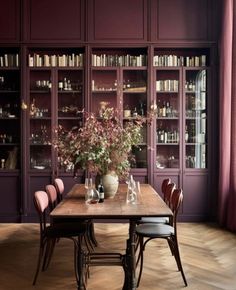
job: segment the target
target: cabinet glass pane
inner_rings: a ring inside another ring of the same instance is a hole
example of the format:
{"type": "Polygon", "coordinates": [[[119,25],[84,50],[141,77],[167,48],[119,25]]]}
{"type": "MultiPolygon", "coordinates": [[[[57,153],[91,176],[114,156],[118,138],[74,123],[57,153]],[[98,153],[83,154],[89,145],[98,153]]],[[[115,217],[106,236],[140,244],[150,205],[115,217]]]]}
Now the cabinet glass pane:
{"type": "Polygon", "coordinates": [[[185,103],[185,118],[186,122],[185,127],[186,161],[186,168],[207,168],[207,162],[206,164],[207,156],[207,70],[186,70],[185,94],[186,98],[185,103]]]}
{"type": "MultiPolygon", "coordinates": [[[[124,126],[126,121],[135,120],[139,116],[146,116],[147,110],[147,73],[146,69],[123,69],[122,80],[120,87],[123,94],[123,118],[124,126]]],[[[131,165],[134,168],[147,168],[147,127],[148,126],[144,125],[141,130],[142,140],[138,147],[134,147],[132,150],[132,154],[131,165]]]]}
{"type": "Polygon", "coordinates": [[[123,72],[123,81],[122,85],[123,95],[123,117],[126,118],[133,117],[137,117],[137,115],[144,116],[146,115],[147,101],[147,74],[146,70],[126,70],[124,71],[123,72]]]}
{"type": "Polygon", "coordinates": [[[93,70],[92,73],[92,81],[91,86],[92,96],[91,109],[98,117],[101,116],[103,110],[105,106],[117,108],[117,88],[118,84],[117,77],[117,70],[106,70],[105,68],[102,70],[93,70]]]}
{"type": "MultiPolygon", "coordinates": [[[[11,170],[20,168],[20,73],[18,68],[0,67],[0,169],[3,170],[11,170]]],[[[11,64],[9,63],[15,55],[12,55],[12,57],[5,55],[4,60],[8,62],[8,66],[14,67],[14,63],[11,64]]]]}
{"type": "Polygon", "coordinates": [[[180,137],[179,106],[179,70],[156,70],[156,98],[155,100],[157,116],[156,121],[156,169],[173,168],[180,168],[180,145],[179,147],[180,137]]]}
{"type": "Polygon", "coordinates": [[[30,135],[30,168],[40,170],[45,169],[49,169],[51,166],[51,137],[52,127],[51,118],[52,114],[51,99],[52,86],[51,75],[51,70],[41,70],[34,69],[30,71],[30,108],[29,113],[30,135]]]}
{"type": "Polygon", "coordinates": [[[63,119],[68,118],[76,118],[81,116],[81,112],[84,108],[83,93],[83,70],[60,70],[58,73],[58,85],[57,89],[58,93],[58,117],[63,119]]]}

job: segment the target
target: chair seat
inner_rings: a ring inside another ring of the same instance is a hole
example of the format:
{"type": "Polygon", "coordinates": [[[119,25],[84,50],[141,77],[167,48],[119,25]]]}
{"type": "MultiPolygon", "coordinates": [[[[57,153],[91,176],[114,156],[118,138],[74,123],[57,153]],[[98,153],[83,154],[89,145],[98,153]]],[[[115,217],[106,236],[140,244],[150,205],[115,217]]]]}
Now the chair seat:
{"type": "Polygon", "coordinates": [[[56,238],[71,237],[75,237],[86,232],[87,228],[87,227],[86,223],[71,223],[73,224],[67,223],[62,223],[51,226],[47,226],[45,233],[49,238],[56,238]]]}
{"type": "Polygon", "coordinates": [[[167,217],[143,217],[139,222],[139,224],[146,223],[153,223],[168,224],[169,222],[169,218],[167,217]]]}
{"type": "Polygon", "coordinates": [[[153,238],[163,237],[162,238],[168,237],[172,235],[174,235],[174,228],[171,226],[164,224],[144,223],[146,224],[141,224],[136,227],[136,233],[141,236],[153,238]]]}

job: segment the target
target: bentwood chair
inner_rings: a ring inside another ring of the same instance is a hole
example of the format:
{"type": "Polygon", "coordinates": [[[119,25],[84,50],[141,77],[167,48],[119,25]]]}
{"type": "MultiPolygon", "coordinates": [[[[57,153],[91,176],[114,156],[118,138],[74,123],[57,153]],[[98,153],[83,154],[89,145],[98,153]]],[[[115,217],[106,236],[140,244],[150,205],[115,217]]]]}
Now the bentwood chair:
{"type": "Polygon", "coordinates": [[[146,244],[151,240],[156,239],[166,239],[170,248],[172,255],[174,255],[178,268],[182,275],[185,286],[187,286],[187,281],[183,269],[180,256],[177,235],[177,216],[179,208],[183,200],[183,194],[182,189],[174,189],[171,199],[171,205],[173,213],[173,219],[171,220],[171,224],[147,223],[141,224],[136,227],[136,232],[138,239],[139,252],[136,265],[138,266],[140,260],[140,267],[138,279],[137,284],[137,288],[139,285],[143,268],[143,263],[144,257],[143,253],[145,249],[146,244]]]}
{"type": "Polygon", "coordinates": [[[56,206],[58,202],[57,193],[55,186],[51,184],[47,184],[49,185],[46,185],[45,189],[48,196],[49,202],[49,206],[51,212],[56,206]]]}
{"type": "MultiPolygon", "coordinates": [[[[85,237],[85,243],[89,252],[93,251],[95,243],[94,240],[95,240],[93,224],[90,220],[87,220],[87,229],[85,237]]],[[[49,206],[50,210],[53,210],[58,203],[58,193],[55,186],[50,184],[45,186],[48,195],[49,201],[49,206]]],[[[57,183],[62,190],[62,184],[64,189],[64,185],[62,180],[60,178],[61,182],[60,181],[57,183]]],[[[76,225],[77,221],[75,220],[74,220],[70,223],[75,223],[76,225]]],[[[62,194],[60,194],[61,196],[62,198],[62,194]]],[[[52,253],[51,254],[52,256],[52,253]]]]}
{"type": "MultiPolygon", "coordinates": [[[[163,192],[164,196],[164,200],[166,204],[170,207],[171,207],[170,200],[171,202],[171,197],[175,188],[176,188],[176,184],[174,183],[167,183],[163,189],[165,191],[163,192]]],[[[139,222],[139,224],[144,223],[169,223],[169,218],[167,217],[143,217],[139,222]]],[[[162,181],[165,182],[166,180],[162,181]]]]}
{"type": "Polygon", "coordinates": [[[86,232],[87,226],[85,222],[81,222],[76,224],[71,224],[69,223],[65,224],[61,223],[56,225],[47,225],[47,216],[49,203],[48,194],[44,191],[36,191],[34,195],[34,204],[39,217],[40,233],[40,237],[39,252],[37,266],[35,274],[33,281],[33,285],[37,284],[36,283],[37,279],[41,265],[42,260],[44,259],[44,263],[48,264],[48,258],[50,261],[50,255],[47,253],[52,253],[51,248],[54,248],[56,241],[60,238],[66,238],[71,239],[74,243],[74,262],[75,274],[78,282],[79,278],[77,272],[78,263],[78,259],[81,259],[79,264],[82,265],[81,261],[85,261],[84,260],[82,249],[82,241],[84,236],[86,232]]]}
{"type": "Polygon", "coordinates": [[[63,198],[64,188],[64,183],[62,179],[61,178],[57,178],[54,180],[54,184],[57,192],[57,199],[59,203],[63,198]]]}
{"type": "MultiPolygon", "coordinates": [[[[95,235],[94,225],[92,221],[91,220],[88,224],[88,228],[87,239],[90,245],[90,247],[92,250],[94,246],[97,246],[97,241],[95,235]]],[[[57,178],[54,180],[54,184],[57,192],[57,202],[59,203],[63,198],[64,189],[65,189],[63,180],[61,178],[57,178]]]]}

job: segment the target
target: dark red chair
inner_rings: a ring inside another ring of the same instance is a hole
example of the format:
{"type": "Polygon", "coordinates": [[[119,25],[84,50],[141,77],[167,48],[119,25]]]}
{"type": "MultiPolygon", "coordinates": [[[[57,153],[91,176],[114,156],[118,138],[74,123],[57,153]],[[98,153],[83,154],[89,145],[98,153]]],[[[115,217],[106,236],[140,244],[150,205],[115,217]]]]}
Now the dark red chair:
{"type": "Polygon", "coordinates": [[[187,281],[183,269],[180,257],[177,235],[177,217],[178,211],[183,200],[183,194],[182,189],[174,189],[171,199],[171,205],[173,213],[173,219],[171,219],[171,224],[147,223],[141,224],[136,227],[136,232],[138,239],[139,252],[137,262],[137,267],[140,260],[140,267],[137,285],[138,288],[140,282],[143,268],[143,253],[145,249],[146,244],[151,240],[156,239],[166,239],[170,248],[171,252],[174,256],[178,267],[178,269],[181,273],[184,281],[185,286],[187,286],[187,281]]]}

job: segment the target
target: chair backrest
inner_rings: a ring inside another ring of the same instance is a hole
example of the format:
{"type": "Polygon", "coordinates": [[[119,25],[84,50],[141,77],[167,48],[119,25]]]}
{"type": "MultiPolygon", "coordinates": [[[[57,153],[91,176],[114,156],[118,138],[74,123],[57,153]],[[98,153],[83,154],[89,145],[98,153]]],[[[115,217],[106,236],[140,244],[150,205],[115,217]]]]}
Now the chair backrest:
{"type": "Polygon", "coordinates": [[[164,194],[164,200],[167,205],[172,209],[171,200],[172,195],[175,188],[176,188],[176,184],[174,183],[169,183],[166,187],[164,194]]]}
{"type": "Polygon", "coordinates": [[[46,184],[45,190],[46,188],[46,192],[48,196],[49,202],[49,206],[50,210],[52,210],[56,207],[57,203],[57,192],[55,186],[51,184],[47,185],[46,184]]]}
{"type": "Polygon", "coordinates": [[[167,185],[171,183],[171,179],[169,178],[165,179],[164,179],[162,183],[161,190],[163,194],[164,196],[165,194],[165,190],[166,192],[167,185]]]}
{"type": "Polygon", "coordinates": [[[59,203],[63,198],[64,186],[64,184],[62,180],[63,179],[57,178],[54,180],[54,184],[57,192],[57,197],[59,203]]]}
{"type": "Polygon", "coordinates": [[[43,233],[46,228],[46,224],[47,220],[46,219],[47,215],[47,211],[49,203],[49,201],[47,193],[44,191],[36,191],[34,195],[34,204],[37,212],[39,216],[40,224],[40,228],[41,238],[43,233]]]}
{"type": "Polygon", "coordinates": [[[181,189],[174,189],[173,193],[172,194],[171,200],[173,216],[173,224],[176,229],[177,216],[179,211],[179,210],[181,203],[182,205],[183,199],[183,190],[181,189]]]}

